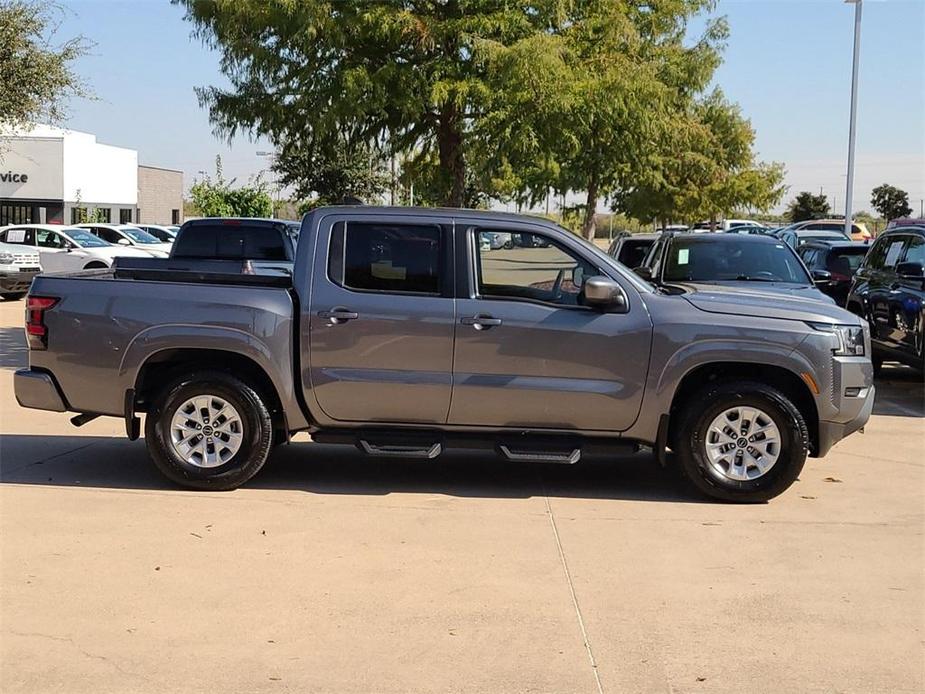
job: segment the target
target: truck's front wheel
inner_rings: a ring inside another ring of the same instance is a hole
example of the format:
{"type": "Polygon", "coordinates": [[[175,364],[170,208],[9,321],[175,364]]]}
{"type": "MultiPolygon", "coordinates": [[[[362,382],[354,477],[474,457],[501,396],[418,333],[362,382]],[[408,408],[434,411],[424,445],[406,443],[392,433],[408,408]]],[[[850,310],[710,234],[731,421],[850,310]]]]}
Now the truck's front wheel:
{"type": "Polygon", "coordinates": [[[176,379],[161,392],[146,420],[145,436],[149,452],[157,468],[167,477],[178,484],[196,489],[227,490],[236,488],[254,476],[263,466],[271,449],[272,439],[272,423],[268,410],[258,392],[246,383],[225,372],[216,371],[193,374],[176,379]]]}
{"type": "Polygon", "coordinates": [[[779,390],[757,382],[728,382],[711,386],[689,399],[682,413],[675,439],[676,452],[685,476],[701,491],[712,497],[727,501],[750,503],[767,501],[785,491],[799,476],[809,450],[809,437],[806,423],[798,408],[779,390]]]}

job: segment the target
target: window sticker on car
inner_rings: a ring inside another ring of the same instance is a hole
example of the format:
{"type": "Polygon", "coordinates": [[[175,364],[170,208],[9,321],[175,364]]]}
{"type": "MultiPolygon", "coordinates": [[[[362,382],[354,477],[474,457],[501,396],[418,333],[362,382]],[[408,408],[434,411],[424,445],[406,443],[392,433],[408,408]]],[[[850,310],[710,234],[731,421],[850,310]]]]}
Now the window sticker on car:
{"type": "Polygon", "coordinates": [[[685,248],[679,250],[678,255],[678,265],[685,265],[689,263],[689,249],[685,248]]]}
{"type": "Polygon", "coordinates": [[[11,243],[23,243],[25,239],[25,230],[10,230],[7,235],[6,242],[11,243]]]}

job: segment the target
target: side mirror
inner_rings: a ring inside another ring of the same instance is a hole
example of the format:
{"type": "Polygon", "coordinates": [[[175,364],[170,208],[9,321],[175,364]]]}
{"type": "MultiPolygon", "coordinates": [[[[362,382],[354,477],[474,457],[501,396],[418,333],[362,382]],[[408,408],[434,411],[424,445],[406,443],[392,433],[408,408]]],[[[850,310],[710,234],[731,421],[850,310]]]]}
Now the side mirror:
{"type": "Polygon", "coordinates": [[[899,277],[903,279],[920,280],[925,279],[925,268],[922,263],[916,262],[905,262],[898,264],[896,270],[899,277]]]}
{"type": "Polygon", "coordinates": [[[815,284],[821,285],[828,284],[832,281],[832,276],[831,272],[824,270],[816,269],[811,272],[812,278],[815,284]]]}
{"type": "Polygon", "coordinates": [[[640,266],[633,269],[638,276],[647,281],[652,281],[652,272],[650,267],[644,266],[640,266]]]}
{"type": "Polygon", "coordinates": [[[627,302],[626,297],[621,287],[611,279],[605,276],[597,275],[586,279],[583,286],[584,296],[584,301],[586,305],[613,312],[624,312],[627,308],[627,302]]]}
{"type": "Polygon", "coordinates": [[[123,246],[129,246],[131,245],[129,241],[128,240],[124,238],[120,238],[117,242],[118,245],[123,246]]]}

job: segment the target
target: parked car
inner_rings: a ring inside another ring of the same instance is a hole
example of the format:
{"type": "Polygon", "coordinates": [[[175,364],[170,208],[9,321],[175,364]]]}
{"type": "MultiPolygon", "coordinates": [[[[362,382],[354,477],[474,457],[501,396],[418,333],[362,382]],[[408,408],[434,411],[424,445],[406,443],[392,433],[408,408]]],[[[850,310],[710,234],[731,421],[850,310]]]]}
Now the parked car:
{"type": "Polygon", "coordinates": [[[250,261],[253,267],[273,268],[291,271],[294,259],[294,244],[292,236],[292,222],[275,219],[241,218],[202,218],[188,221],[182,225],[171,251],[170,258],[174,260],[227,260],[250,261]]]}
{"type": "Polygon", "coordinates": [[[792,227],[786,227],[775,232],[774,236],[783,241],[792,248],[796,249],[804,243],[815,241],[852,241],[843,232],[822,230],[796,229],[792,227]]]}
{"type": "Polygon", "coordinates": [[[88,269],[100,269],[110,267],[115,257],[151,257],[151,254],[136,248],[112,245],[82,228],[53,225],[27,224],[7,226],[0,231],[0,241],[23,247],[25,253],[39,253],[41,266],[44,272],[67,272],[88,269]]]}
{"type": "Polygon", "coordinates": [[[702,291],[708,287],[723,287],[728,290],[751,291],[760,285],[760,291],[799,297],[811,300],[833,301],[816,287],[815,282],[829,281],[829,272],[813,278],[791,248],[777,239],[765,236],[726,234],[690,234],[674,235],[668,234],[657,240],[642,265],[636,269],[637,274],[659,287],[671,292],[702,291]]]}
{"type": "Polygon", "coordinates": [[[649,250],[658,238],[660,234],[624,234],[614,239],[607,251],[609,255],[617,260],[630,269],[640,266],[643,262],[649,250]]]}
{"type": "Polygon", "coordinates": [[[172,244],[176,237],[177,232],[172,227],[150,224],[137,224],[136,226],[164,243],[172,244]]]}
{"type": "Polygon", "coordinates": [[[906,217],[908,218],[900,218],[889,221],[886,228],[888,230],[898,227],[903,227],[914,226],[925,227],[925,218],[921,217],[917,218],[906,217]]]}
{"type": "Polygon", "coordinates": [[[879,236],[856,273],[847,301],[847,308],[868,321],[873,347],[873,362],[877,371],[884,360],[896,360],[925,372],[925,227],[895,227],[879,236]]]}
{"type": "Polygon", "coordinates": [[[807,242],[800,246],[797,252],[817,281],[818,288],[833,299],[839,306],[845,306],[854,275],[870,249],[870,245],[860,242],[838,240],[834,241],[825,240],[807,242]],[[830,273],[827,280],[824,273],[830,273]]]}
{"type": "Polygon", "coordinates": [[[0,297],[4,300],[16,300],[25,296],[31,284],[33,278],[42,271],[39,254],[31,249],[26,249],[19,245],[0,243],[0,297]]]}
{"type": "Polygon", "coordinates": [[[510,234],[500,232],[483,235],[488,239],[490,250],[508,249],[513,248],[514,244],[511,234],[510,234]]]}
{"type": "Polygon", "coordinates": [[[771,228],[759,225],[738,225],[740,226],[735,226],[725,231],[725,233],[755,235],[774,235],[775,230],[771,228]]]}
{"type": "Polygon", "coordinates": [[[748,227],[762,226],[757,222],[752,220],[742,219],[730,219],[714,222],[708,221],[704,221],[694,224],[693,229],[696,232],[707,232],[712,231],[721,232],[725,232],[738,227],[748,227]]]}
{"type": "MultiPolygon", "coordinates": [[[[682,295],[658,292],[595,246],[546,220],[470,209],[316,208],[304,218],[292,276],[241,273],[235,260],[223,276],[168,271],[161,281],[106,274],[36,277],[28,299],[29,366],[14,375],[15,394],[21,406],[76,414],[78,426],[99,415],[120,417],[130,438],[140,435],[139,413],[145,413],[145,440],[155,465],[176,484],[202,489],[233,489],[261,470],[273,447],[297,431],[310,429],[314,441],[355,445],[370,457],[430,460],[453,446],[477,447],[517,463],[575,463],[592,450],[613,452],[646,444],[662,462],[669,446],[690,482],[704,493],[727,501],[764,501],[784,491],[798,477],[807,456],[824,456],[834,443],[865,425],[873,406],[874,390],[865,322],[834,304],[759,291],[735,292],[693,288],[682,295]],[[522,244],[504,254],[478,251],[480,234],[500,231],[521,237],[522,244]]],[[[724,237],[739,243],[774,243],[760,237],[724,237]]]]}
{"type": "Polygon", "coordinates": [[[154,236],[133,225],[123,224],[83,223],[75,225],[87,230],[110,244],[133,247],[146,252],[155,257],[168,258],[172,244],[163,242],[154,236]]]}
{"type": "MultiPolygon", "coordinates": [[[[845,223],[843,219],[820,219],[816,220],[807,220],[792,224],[789,228],[793,230],[810,232],[817,231],[824,231],[837,232],[844,235],[845,223]]],[[[868,241],[872,239],[872,235],[863,222],[852,222],[851,240],[860,241],[868,241]]]]}

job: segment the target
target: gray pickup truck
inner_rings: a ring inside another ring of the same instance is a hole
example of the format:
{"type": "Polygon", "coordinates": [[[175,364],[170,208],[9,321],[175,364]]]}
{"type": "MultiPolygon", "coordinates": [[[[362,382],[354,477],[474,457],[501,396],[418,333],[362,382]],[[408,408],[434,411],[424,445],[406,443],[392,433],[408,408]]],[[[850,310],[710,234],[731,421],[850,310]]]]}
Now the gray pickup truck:
{"type": "Polygon", "coordinates": [[[138,438],[144,412],[146,444],[157,467],[173,482],[199,489],[232,489],[259,472],[275,445],[287,442],[293,432],[308,430],[315,441],[352,444],[369,456],[430,459],[453,447],[485,448],[512,462],[575,463],[586,453],[650,446],[658,462],[675,461],[696,488],[717,499],[750,502],[767,500],[787,489],[800,473],[807,455],[818,457],[866,423],[875,400],[867,325],[847,311],[820,301],[718,287],[661,294],[603,252],[544,219],[469,210],[354,207],[316,209],[303,219],[292,274],[263,275],[234,268],[185,271],[169,264],[42,276],[33,283],[26,312],[31,366],[15,373],[15,394],[22,407],[74,413],[77,426],[99,415],[124,417],[128,438],[138,438]],[[520,241],[507,248],[484,242],[484,235],[509,234],[520,241]]]}

